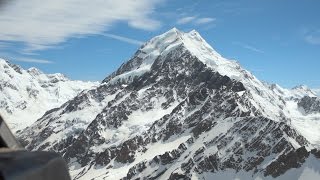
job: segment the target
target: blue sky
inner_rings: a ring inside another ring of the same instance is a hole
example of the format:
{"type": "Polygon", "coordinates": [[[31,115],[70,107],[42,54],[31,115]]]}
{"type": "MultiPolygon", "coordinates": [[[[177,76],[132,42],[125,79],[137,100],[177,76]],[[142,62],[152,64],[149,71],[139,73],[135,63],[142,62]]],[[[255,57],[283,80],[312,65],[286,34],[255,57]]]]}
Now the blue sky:
{"type": "Polygon", "coordinates": [[[91,80],[101,80],[130,58],[143,42],[174,27],[184,31],[197,30],[210,45],[226,58],[235,59],[244,67],[255,74],[259,79],[273,83],[277,83],[285,87],[291,87],[301,84],[305,84],[313,88],[320,88],[320,20],[320,1],[310,0],[301,1],[297,0],[207,0],[141,0],[137,1],[127,0],[112,1],[104,0],[80,1],[66,0],[55,1],[21,0],[14,0],[0,5],[0,57],[6,58],[25,68],[35,66],[48,73],[60,72],[65,74],[72,79],[91,80]]]}

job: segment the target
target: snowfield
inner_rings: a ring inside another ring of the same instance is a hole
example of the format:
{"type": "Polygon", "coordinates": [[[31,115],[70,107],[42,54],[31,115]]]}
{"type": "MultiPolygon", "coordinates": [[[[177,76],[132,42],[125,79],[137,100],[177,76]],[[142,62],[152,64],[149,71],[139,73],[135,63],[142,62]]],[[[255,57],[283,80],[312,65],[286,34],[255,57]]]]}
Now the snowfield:
{"type": "Polygon", "coordinates": [[[82,92],[59,107],[51,110],[31,125],[18,133],[22,143],[30,150],[47,150],[59,152],[68,163],[73,179],[230,179],[286,179],[320,179],[320,153],[319,149],[320,137],[320,101],[315,92],[304,86],[298,86],[292,89],[287,89],[275,84],[269,84],[261,81],[248,71],[242,68],[238,62],[226,59],[218,53],[195,31],[183,32],[175,28],[149,40],[125,63],[116,71],[107,77],[97,86],[82,92]]]}
{"type": "Polygon", "coordinates": [[[23,69],[20,67],[2,59],[0,59],[0,88],[1,92],[0,97],[0,113],[6,121],[10,128],[15,132],[29,126],[42,116],[47,111],[54,108],[57,108],[74,97],[80,92],[98,85],[98,82],[92,82],[74,81],[70,80],[63,75],[58,73],[54,74],[46,74],[35,68],[31,68],[27,70],[23,69]]]}

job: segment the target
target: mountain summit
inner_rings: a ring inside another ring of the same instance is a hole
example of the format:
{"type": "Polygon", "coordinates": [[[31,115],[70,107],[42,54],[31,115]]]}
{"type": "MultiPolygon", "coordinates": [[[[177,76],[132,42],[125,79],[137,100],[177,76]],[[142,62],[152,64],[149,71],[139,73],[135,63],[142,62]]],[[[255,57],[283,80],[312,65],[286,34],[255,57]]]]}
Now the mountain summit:
{"type": "Polygon", "coordinates": [[[238,178],[242,179],[271,178],[287,179],[293,177],[305,179],[309,175],[319,179],[319,157],[320,127],[317,120],[320,116],[318,109],[318,99],[299,92],[299,96],[290,90],[260,82],[257,78],[234,61],[227,60],[220,55],[195,31],[185,33],[174,28],[163,34],[153,38],[142,46],[133,57],[108,77],[96,88],[84,91],[58,108],[49,111],[31,126],[23,130],[19,135],[23,144],[30,150],[49,150],[58,152],[67,160],[73,179],[218,179],[222,177],[229,179],[238,178]],[[311,103],[313,108],[308,108],[311,103]]]}
{"type": "MultiPolygon", "coordinates": [[[[122,65],[117,72],[103,81],[105,82],[112,79],[112,82],[119,80],[126,80],[126,78],[130,78],[141,75],[147,71],[150,71],[151,67],[158,57],[165,56],[169,53],[177,49],[181,49],[188,52],[192,55],[197,57],[200,61],[209,66],[214,68],[222,74],[225,74],[227,70],[226,65],[233,64],[229,61],[227,61],[210,46],[200,35],[197,31],[193,30],[187,33],[182,32],[175,28],[174,28],[161,35],[157,36],[153,38],[147,42],[137,51],[132,59],[128,62],[122,65]]],[[[235,63],[233,66],[237,66],[235,63]]]]}

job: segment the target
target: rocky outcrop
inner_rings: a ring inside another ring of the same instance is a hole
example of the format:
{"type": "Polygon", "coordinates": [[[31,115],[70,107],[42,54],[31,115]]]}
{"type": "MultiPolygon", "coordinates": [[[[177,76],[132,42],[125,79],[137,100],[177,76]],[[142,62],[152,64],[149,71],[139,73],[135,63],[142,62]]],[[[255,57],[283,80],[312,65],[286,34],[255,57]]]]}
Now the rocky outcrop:
{"type": "Polygon", "coordinates": [[[298,106],[303,109],[306,114],[316,113],[320,113],[320,99],[317,97],[312,97],[307,96],[303,97],[300,101],[299,99],[298,106]]]}
{"type": "MultiPolygon", "coordinates": [[[[305,147],[311,147],[310,142],[291,126],[289,119],[284,112],[286,102],[282,96],[276,94],[268,88],[263,89],[264,85],[248,72],[244,70],[237,64],[223,59],[217,53],[206,46],[204,41],[195,31],[186,36],[174,29],[150,41],[138,51],[131,60],[121,66],[118,70],[107,77],[99,87],[83,92],[57,109],[48,112],[32,127],[28,128],[22,132],[22,139],[28,149],[41,149],[55,151],[61,154],[66,160],[75,179],[92,179],[95,172],[100,172],[95,178],[117,179],[190,179],[210,173],[224,172],[230,170],[273,177],[279,177],[290,169],[300,167],[310,154],[305,147]],[[186,44],[185,38],[202,42],[196,46],[190,48],[190,44],[186,44]],[[226,69],[232,71],[232,76],[227,74],[226,69]],[[209,54],[212,59],[206,59],[209,54]]],[[[317,150],[313,150],[315,156],[319,154],[317,150]]]]}

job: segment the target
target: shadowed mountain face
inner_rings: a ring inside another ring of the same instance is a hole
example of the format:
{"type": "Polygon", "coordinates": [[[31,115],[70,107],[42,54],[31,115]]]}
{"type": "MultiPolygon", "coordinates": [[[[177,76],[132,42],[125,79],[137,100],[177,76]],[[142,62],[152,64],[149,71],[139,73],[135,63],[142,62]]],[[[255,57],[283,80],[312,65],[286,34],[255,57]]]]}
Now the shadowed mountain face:
{"type": "Polygon", "coordinates": [[[286,175],[291,173],[292,168],[301,168],[301,176],[305,169],[313,165],[307,164],[313,160],[319,163],[317,150],[310,151],[317,147],[315,141],[305,137],[306,132],[294,126],[299,121],[291,117],[299,111],[298,104],[302,90],[298,97],[294,92],[262,83],[249,72],[241,68],[237,62],[226,60],[209,46],[196,31],[185,33],[173,29],[150,40],[138,50],[132,58],[115,72],[104,79],[100,86],[83,92],[60,107],[49,111],[30,127],[19,134],[21,141],[29,150],[49,150],[58,152],[67,160],[73,179],[193,179],[199,178],[209,179],[223,172],[234,174],[245,174],[244,179],[259,177],[264,178],[278,177],[284,179],[286,175]]]}
{"type": "Polygon", "coordinates": [[[320,113],[320,99],[317,97],[312,97],[307,96],[303,97],[300,101],[299,99],[298,106],[302,108],[303,108],[303,109],[307,114],[314,113],[320,113]]]}

